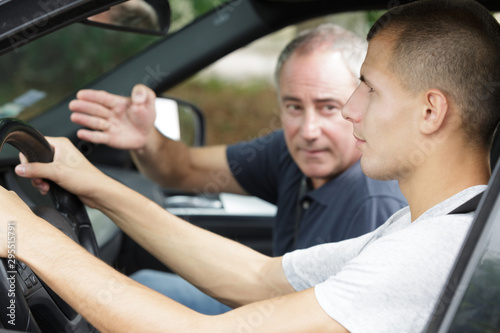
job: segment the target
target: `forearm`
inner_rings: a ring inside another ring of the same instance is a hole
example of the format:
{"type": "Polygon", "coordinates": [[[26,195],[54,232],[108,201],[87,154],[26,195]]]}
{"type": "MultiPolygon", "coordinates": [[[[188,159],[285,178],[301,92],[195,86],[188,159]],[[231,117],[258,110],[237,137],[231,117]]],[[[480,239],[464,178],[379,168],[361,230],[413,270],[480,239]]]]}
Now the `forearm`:
{"type": "Polygon", "coordinates": [[[188,147],[184,143],[170,140],[155,130],[148,138],[146,147],[131,151],[132,157],[139,170],[149,178],[164,187],[174,188],[193,193],[216,192],[226,192],[238,194],[247,194],[234,177],[229,167],[226,156],[226,146],[222,145],[202,147],[188,147]]]}
{"type": "Polygon", "coordinates": [[[312,288],[304,291],[251,304],[218,316],[207,316],[197,313],[142,285],[119,273],[91,255],[63,234],[42,220],[40,225],[25,238],[27,246],[23,250],[21,259],[27,263],[49,286],[71,306],[101,332],[139,332],[143,331],[154,332],[233,332],[250,329],[255,332],[312,332],[325,331],[346,333],[345,329],[325,313],[318,304],[312,288]],[[31,238],[37,237],[36,242],[31,238]]]}
{"type": "Polygon", "coordinates": [[[116,271],[100,260],[94,257],[63,234],[41,219],[37,224],[30,223],[29,233],[20,234],[18,240],[22,249],[19,253],[19,258],[35,271],[35,273],[78,312],[102,332],[137,332],[142,330],[146,327],[149,332],[161,332],[198,331],[197,326],[206,318],[143,286],[116,271]]]}
{"type": "Polygon", "coordinates": [[[186,177],[186,170],[185,166],[190,164],[188,147],[184,144],[170,139],[164,136],[155,129],[148,137],[147,143],[144,147],[131,151],[131,156],[139,171],[158,184],[165,187],[171,187],[176,188],[181,185],[181,180],[186,177]],[[184,169],[179,167],[184,165],[184,169]]]}
{"type": "Polygon", "coordinates": [[[97,207],[114,220],[117,225],[137,242],[174,271],[204,291],[231,306],[235,306],[292,292],[282,271],[280,258],[270,258],[240,244],[192,225],[170,214],[161,207],[119,183],[110,186],[104,186],[105,190],[99,192],[102,199],[95,199],[101,205],[97,207]]]}

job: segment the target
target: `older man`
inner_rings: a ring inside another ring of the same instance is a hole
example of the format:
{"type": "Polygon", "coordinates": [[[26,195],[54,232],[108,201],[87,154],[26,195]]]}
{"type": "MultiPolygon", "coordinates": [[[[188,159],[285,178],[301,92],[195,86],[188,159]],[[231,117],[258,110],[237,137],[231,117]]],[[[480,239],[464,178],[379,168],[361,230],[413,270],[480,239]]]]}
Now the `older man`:
{"type": "Polygon", "coordinates": [[[123,149],[130,149],[136,163],[141,171],[159,184],[188,191],[199,191],[214,182],[213,174],[225,174],[227,181],[218,183],[220,192],[255,195],[279,206],[274,229],[274,254],[281,255],[296,248],[303,248],[320,243],[355,237],[374,229],[395,211],[406,204],[395,182],[374,181],[364,176],[359,165],[360,153],[355,147],[351,124],[342,118],[340,110],[358,84],[359,69],[366,50],[366,43],[354,34],[336,26],[327,24],[301,34],[281,52],[276,70],[276,76],[283,129],[252,141],[228,146],[224,145],[193,148],[167,138],[154,129],[154,93],[142,85],[135,86],[130,99],[100,91],[80,91],[77,100],[71,102],[72,121],[93,129],[80,129],[77,135],[82,139],[123,149]]]}

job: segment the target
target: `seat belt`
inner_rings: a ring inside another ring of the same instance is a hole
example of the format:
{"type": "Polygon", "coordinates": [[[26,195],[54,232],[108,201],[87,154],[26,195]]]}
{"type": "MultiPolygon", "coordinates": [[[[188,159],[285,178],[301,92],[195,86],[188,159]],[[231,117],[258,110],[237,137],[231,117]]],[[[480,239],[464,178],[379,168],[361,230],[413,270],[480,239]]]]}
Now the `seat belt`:
{"type": "Polygon", "coordinates": [[[484,192],[481,192],[476,195],[458,207],[451,211],[448,215],[457,214],[464,214],[469,213],[475,211],[477,207],[484,192]]]}

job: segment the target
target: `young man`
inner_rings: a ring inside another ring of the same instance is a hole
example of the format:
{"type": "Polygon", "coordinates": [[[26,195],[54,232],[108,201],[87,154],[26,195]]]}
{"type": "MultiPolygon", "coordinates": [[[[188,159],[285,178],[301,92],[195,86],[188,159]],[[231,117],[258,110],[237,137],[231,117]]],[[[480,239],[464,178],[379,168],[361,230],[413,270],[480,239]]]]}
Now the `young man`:
{"type": "MultiPolygon", "coordinates": [[[[78,195],[88,205],[102,210],[142,245],[191,282],[226,303],[241,307],[219,316],[204,316],[187,309],[123,276],[88,254],[57,230],[35,216],[17,196],[2,189],[0,193],[1,255],[6,256],[6,224],[14,219],[18,224],[19,259],[24,261],[59,294],[101,331],[140,331],[147,322],[147,331],[178,332],[233,332],[237,331],[274,332],[421,332],[435,305],[473,218],[473,213],[449,215],[454,209],[483,191],[490,175],[488,158],[492,135],[499,118],[500,92],[493,86],[484,87],[484,83],[500,80],[500,26],[487,10],[473,0],[459,1],[423,0],[393,9],[380,19],[369,34],[369,49],[361,71],[362,82],[343,109],[343,115],[353,123],[357,146],[362,152],[361,164],[366,174],[379,179],[397,179],[409,204],[375,231],[358,238],[296,251],[279,258],[270,258],[179,220],[151,202],[100,173],[66,139],[49,139],[55,148],[55,162],[48,164],[22,164],[15,170],[21,176],[51,179],[78,195]],[[109,281],[113,281],[113,297],[104,305],[95,298],[95,290],[109,290],[109,281]]],[[[34,183],[46,190],[48,185],[37,179],[34,183]]]]}
{"type": "MultiPolygon", "coordinates": [[[[395,212],[407,204],[395,181],[385,182],[373,180],[364,175],[359,164],[360,152],[356,149],[351,124],[341,117],[341,109],[358,84],[359,71],[366,52],[366,42],[353,33],[332,24],[326,24],[302,33],[289,43],[280,54],[275,73],[283,129],[251,141],[230,145],[190,148],[179,142],[175,142],[160,134],[154,127],[154,92],[141,85],[136,86],[130,99],[104,92],[81,91],[69,107],[73,110],[72,120],[95,130],[82,129],[78,133],[80,138],[97,143],[104,143],[114,147],[130,149],[140,170],[158,183],[188,191],[200,192],[209,184],[214,185],[214,174],[226,181],[217,183],[220,191],[254,195],[277,205],[278,210],[273,227],[273,255],[281,255],[299,248],[306,248],[317,244],[353,238],[374,230],[395,212]]],[[[215,314],[227,311],[228,307],[208,297],[173,274],[144,270],[131,275],[134,279],[202,313],[215,314]]]]}

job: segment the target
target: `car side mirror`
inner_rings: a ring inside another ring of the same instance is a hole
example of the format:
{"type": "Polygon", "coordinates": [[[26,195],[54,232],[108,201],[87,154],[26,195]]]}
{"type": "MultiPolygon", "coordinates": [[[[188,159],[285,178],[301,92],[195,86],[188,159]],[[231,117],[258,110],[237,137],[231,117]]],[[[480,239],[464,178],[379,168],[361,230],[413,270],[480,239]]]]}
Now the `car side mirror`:
{"type": "Polygon", "coordinates": [[[82,22],[89,25],[118,30],[162,36],[167,34],[169,29],[171,14],[170,8],[168,0],[129,0],[111,7],[108,10],[92,16],[88,17],[88,19],[82,22]]]}
{"type": "Polygon", "coordinates": [[[156,98],[155,102],[156,114],[155,126],[159,132],[173,140],[184,142],[187,146],[203,146],[205,143],[205,126],[203,113],[194,105],[185,101],[173,98],[156,98]]]}

